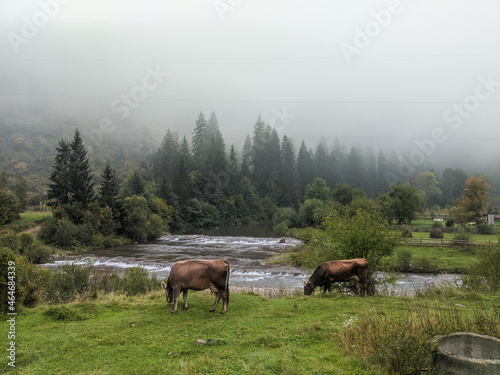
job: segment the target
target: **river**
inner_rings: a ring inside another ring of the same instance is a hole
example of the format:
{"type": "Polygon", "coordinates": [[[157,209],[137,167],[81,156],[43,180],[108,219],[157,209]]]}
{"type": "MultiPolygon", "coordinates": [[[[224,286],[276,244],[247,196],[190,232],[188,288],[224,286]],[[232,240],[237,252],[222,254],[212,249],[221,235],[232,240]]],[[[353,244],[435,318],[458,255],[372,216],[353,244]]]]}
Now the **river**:
{"type": "MultiPolygon", "coordinates": [[[[290,248],[300,245],[302,241],[292,238],[288,238],[218,235],[196,234],[173,234],[164,236],[153,242],[145,244],[137,244],[105,249],[95,250],[78,259],[77,262],[93,262],[94,266],[122,270],[127,268],[140,266],[161,277],[167,276],[173,264],[178,261],[193,259],[208,259],[225,258],[231,263],[231,286],[237,289],[251,289],[260,290],[267,289],[292,291],[303,288],[303,281],[308,279],[311,273],[298,268],[283,266],[268,266],[264,263],[268,258],[290,248]]],[[[402,274],[396,284],[383,290],[390,294],[413,294],[416,290],[446,282],[455,282],[460,278],[456,275],[413,274],[402,274]]],[[[56,261],[44,265],[50,267],[55,267],[69,261],[67,260],[56,261]]],[[[380,273],[376,277],[383,278],[384,274],[380,273]]]]}

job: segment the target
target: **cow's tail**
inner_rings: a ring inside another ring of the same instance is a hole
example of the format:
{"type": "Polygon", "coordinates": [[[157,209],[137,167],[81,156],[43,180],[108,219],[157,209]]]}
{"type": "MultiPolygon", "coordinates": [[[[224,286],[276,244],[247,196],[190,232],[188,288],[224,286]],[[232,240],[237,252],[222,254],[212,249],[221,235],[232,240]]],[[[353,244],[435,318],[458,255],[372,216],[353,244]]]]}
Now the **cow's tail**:
{"type": "Polygon", "coordinates": [[[229,293],[230,295],[229,288],[229,284],[230,268],[230,264],[231,263],[227,262],[227,270],[225,282],[225,291],[227,294],[227,304],[229,304],[229,293]]]}

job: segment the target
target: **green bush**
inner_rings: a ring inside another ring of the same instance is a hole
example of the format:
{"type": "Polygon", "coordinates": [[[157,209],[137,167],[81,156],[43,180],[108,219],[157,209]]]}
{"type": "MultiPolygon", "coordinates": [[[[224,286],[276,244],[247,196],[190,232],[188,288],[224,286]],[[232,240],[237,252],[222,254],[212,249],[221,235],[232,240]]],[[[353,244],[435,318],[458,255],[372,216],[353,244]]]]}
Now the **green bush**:
{"type": "Polygon", "coordinates": [[[480,223],[477,227],[479,234],[491,235],[496,233],[495,232],[494,226],[487,223],[480,223]]]}
{"type": "Polygon", "coordinates": [[[111,290],[128,295],[134,295],[143,294],[159,288],[161,283],[155,273],[150,278],[147,270],[140,267],[127,268],[122,275],[118,274],[111,275],[111,290]]]}
{"type": "Polygon", "coordinates": [[[19,235],[18,235],[12,231],[8,231],[7,233],[0,235],[0,248],[5,247],[10,249],[14,253],[20,253],[21,249],[21,244],[19,235]]]}
{"type": "Polygon", "coordinates": [[[403,227],[401,236],[405,238],[412,238],[412,232],[409,226],[406,225],[404,226],[403,227]]]}
{"type": "Polygon", "coordinates": [[[1,206],[0,215],[0,226],[14,221],[20,219],[20,214],[19,216],[20,208],[19,201],[17,197],[9,190],[4,189],[0,189],[0,208],[1,206]]]}
{"type": "Polygon", "coordinates": [[[288,228],[297,227],[300,225],[299,215],[295,209],[291,207],[283,207],[277,209],[273,216],[273,223],[276,225],[280,224],[284,222],[288,228]]]}
{"type": "Polygon", "coordinates": [[[411,264],[413,256],[412,252],[409,250],[401,250],[397,253],[396,262],[396,269],[401,272],[407,271],[411,269],[411,264]]]}
{"type": "Polygon", "coordinates": [[[289,228],[287,223],[288,222],[284,221],[278,224],[273,227],[273,231],[277,234],[281,236],[285,236],[288,235],[289,228]]]}
{"type": "Polygon", "coordinates": [[[472,236],[470,233],[466,232],[465,228],[461,227],[459,231],[454,234],[453,239],[454,241],[465,242],[463,241],[467,242],[471,240],[472,236]]]}
{"type": "Polygon", "coordinates": [[[41,302],[46,301],[47,291],[54,271],[47,269],[38,267],[31,263],[26,256],[18,256],[16,259],[16,266],[17,286],[18,288],[16,298],[17,304],[25,306],[32,307],[41,302]]]}
{"type": "Polygon", "coordinates": [[[19,233],[20,249],[20,253],[23,254],[33,246],[35,242],[35,239],[32,233],[21,233],[20,235],[19,233]]]}
{"type": "Polygon", "coordinates": [[[51,281],[48,287],[48,293],[47,297],[50,302],[57,303],[65,303],[75,298],[78,293],[82,295],[88,292],[89,280],[91,272],[93,268],[93,264],[85,264],[81,265],[74,263],[70,263],[62,266],[56,270],[51,279],[51,281]]]}
{"type": "Polygon", "coordinates": [[[476,291],[482,292],[493,293],[500,291],[500,246],[490,246],[481,248],[476,251],[476,255],[477,261],[468,267],[467,274],[462,277],[463,283],[463,287],[476,291]]]}
{"type": "Polygon", "coordinates": [[[443,228],[443,226],[442,222],[438,221],[434,221],[432,225],[432,228],[443,228]]]}
{"type": "Polygon", "coordinates": [[[414,272],[425,273],[429,273],[438,272],[438,265],[427,258],[416,258],[413,262],[412,269],[414,272]]]}
{"type": "Polygon", "coordinates": [[[306,199],[299,209],[299,216],[300,222],[302,226],[316,226],[320,224],[329,213],[328,207],[326,203],[320,200],[316,199],[306,199]]]}
{"type": "Polygon", "coordinates": [[[455,223],[454,219],[450,218],[446,220],[445,225],[447,227],[453,227],[455,223]]]}
{"type": "Polygon", "coordinates": [[[35,243],[24,251],[24,255],[28,257],[29,261],[35,264],[45,263],[49,260],[51,252],[50,251],[47,247],[43,245],[39,242],[35,242],[35,243]]]}

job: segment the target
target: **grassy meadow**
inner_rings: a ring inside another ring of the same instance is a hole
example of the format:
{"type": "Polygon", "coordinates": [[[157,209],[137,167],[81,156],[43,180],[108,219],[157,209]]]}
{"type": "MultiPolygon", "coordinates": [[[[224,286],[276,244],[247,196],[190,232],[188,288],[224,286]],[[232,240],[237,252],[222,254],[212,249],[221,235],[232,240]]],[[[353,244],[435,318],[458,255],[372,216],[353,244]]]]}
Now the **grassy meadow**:
{"type": "MultiPolygon", "coordinates": [[[[41,305],[31,309],[24,308],[17,317],[16,332],[16,369],[7,366],[5,355],[0,359],[0,373],[19,374],[280,374],[383,374],[373,357],[373,350],[368,343],[382,340],[380,333],[364,328],[360,330],[357,324],[367,317],[387,326],[376,328],[384,332],[399,335],[413,324],[412,311],[418,311],[422,322],[448,316],[462,324],[478,314],[490,314],[459,328],[491,331],[487,326],[481,328],[477,322],[492,320],[498,335],[498,310],[500,306],[500,296],[465,295],[459,294],[446,296],[440,293],[426,299],[381,296],[357,297],[338,294],[287,297],[268,299],[252,293],[231,293],[227,314],[221,315],[219,305],[215,313],[208,313],[213,299],[208,292],[189,292],[189,310],[170,314],[171,306],[166,306],[164,295],[160,290],[142,296],[130,297],[114,294],[101,296],[93,302],[75,302],[63,305],[41,305]],[[206,340],[201,345],[197,340],[206,340]]],[[[0,336],[6,345],[7,325],[2,322],[0,336]]],[[[436,322],[435,326],[452,330],[447,324],[436,322]]],[[[396,358],[405,358],[406,353],[396,353],[396,358]]]]}

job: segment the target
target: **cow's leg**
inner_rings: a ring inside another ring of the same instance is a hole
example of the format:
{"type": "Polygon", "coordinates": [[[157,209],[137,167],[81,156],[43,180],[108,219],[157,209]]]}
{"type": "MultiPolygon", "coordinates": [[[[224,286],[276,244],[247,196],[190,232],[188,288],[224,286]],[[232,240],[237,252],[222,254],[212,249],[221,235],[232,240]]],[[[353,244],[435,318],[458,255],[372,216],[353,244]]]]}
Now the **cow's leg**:
{"type": "Polygon", "coordinates": [[[218,291],[217,289],[215,300],[213,305],[210,310],[210,312],[214,312],[219,302],[222,297],[222,293],[223,293],[221,289],[219,289],[218,291]]]}
{"type": "Polygon", "coordinates": [[[360,280],[361,290],[360,295],[363,297],[367,295],[367,279],[365,278],[361,278],[360,280]]]}
{"type": "Polygon", "coordinates": [[[324,293],[329,292],[331,292],[331,282],[329,281],[325,281],[324,286],[324,293]]]}
{"type": "Polygon", "coordinates": [[[180,294],[180,289],[176,288],[174,288],[173,292],[174,306],[172,311],[171,312],[172,314],[176,312],[177,310],[178,301],[180,294]]]}
{"type": "Polygon", "coordinates": [[[188,294],[188,289],[184,289],[183,292],[183,297],[184,303],[183,310],[187,310],[188,308],[187,300],[188,294]]]}
{"type": "Polygon", "coordinates": [[[223,298],[222,296],[223,301],[223,305],[222,309],[221,314],[224,314],[226,311],[228,303],[229,297],[229,290],[227,290],[223,292],[223,298]]]}

